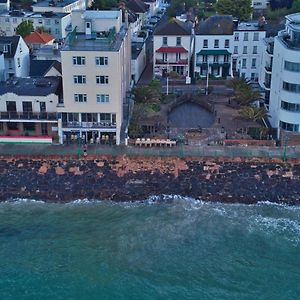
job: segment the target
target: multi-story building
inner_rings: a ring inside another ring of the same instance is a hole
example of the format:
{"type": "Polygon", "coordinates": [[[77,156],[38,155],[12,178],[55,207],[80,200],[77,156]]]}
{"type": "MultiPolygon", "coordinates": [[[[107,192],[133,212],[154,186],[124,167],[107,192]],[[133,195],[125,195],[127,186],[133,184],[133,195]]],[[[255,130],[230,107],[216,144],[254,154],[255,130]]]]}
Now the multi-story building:
{"type": "Polygon", "coordinates": [[[5,70],[4,74],[4,78],[15,77],[27,77],[29,73],[29,59],[30,61],[29,53],[29,49],[21,36],[0,36],[0,52],[4,53],[5,70]]]}
{"type": "Polygon", "coordinates": [[[57,137],[57,117],[56,110],[61,98],[61,77],[54,77],[15,78],[0,83],[0,131],[2,135],[21,136],[19,135],[40,136],[46,136],[57,137]]]}
{"type": "Polygon", "coordinates": [[[256,22],[238,23],[238,21],[234,21],[235,27],[233,34],[234,35],[233,44],[232,62],[233,70],[234,75],[238,75],[243,78],[250,80],[256,81],[258,80],[261,57],[261,52],[259,48],[260,42],[265,38],[266,34],[264,27],[264,22],[260,23],[256,22]]]}
{"type": "Polygon", "coordinates": [[[274,39],[273,59],[272,63],[270,83],[270,95],[269,112],[270,116],[269,120],[273,128],[279,128],[279,130],[294,132],[300,132],[300,13],[297,13],[286,16],[286,26],[284,30],[280,31],[274,39]]]}
{"type": "Polygon", "coordinates": [[[130,88],[131,70],[131,42],[130,33],[122,22],[122,16],[121,11],[73,11],[72,16],[72,22],[73,30],[69,35],[61,52],[61,56],[63,80],[63,93],[64,105],[58,108],[61,118],[59,122],[59,134],[61,143],[70,137],[79,136],[86,141],[106,140],[120,145],[123,117],[123,105],[126,101],[130,88]]]}
{"type": "Polygon", "coordinates": [[[132,42],[131,53],[131,72],[132,76],[131,76],[134,83],[137,83],[140,78],[142,73],[144,70],[146,66],[146,44],[145,40],[140,42],[132,42]]]}
{"type": "Polygon", "coordinates": [[[232,58],[231,56],[233,52],[233,30],[234,24],[231,16],[213,16],[199,23],[199,24],[195,30],[195,52],[194,69],[196,78],[207,77],[207,71],[209,75],[216,77],[223,77],[232,76],[232,58]]]}
{"type": "Polygon", "coordinates": [[[0,82],[3,81],[4,81],[8,78],[5,77],[5,66],[4,53],[2,52],[0,52],[0,82]]]}
{"type": "Polygon", "coordinates": [[[10,7],[10,0],[0,0],[0,11],[9,11],[10,7]]]}
{"type": "Polygon", "coordinates": [[[268,0],[252,0],[251,6],[252,6],[254,10],[263,10],[267,8],[269,4],[270,1],[268,0]]]}
{"type": "Polygon", "coordinates": [[[40,1],[33,5],[32,6],[33,12],[44,12],[65,13],[69,13],[74,10],[82,10],[86,9],[86,0],[53,0],[47,1],[49,0],[43,0],[45,1],[40,1]]]}
{"type": "Polygon", "coordinates": [[[161,76],[172,71],[177,73],[180,77],[190,77],[190,69],[191,59],[193,52],[193,39],[192,28],[185,23],[184,23],[174,18],[159,25],[154,31],[153,46],[153,67],[154,69],[153,74],[156,76],[161,76]]]}
{"type": "Polygon", "coordinates": [[[13,11],[9,12],[4,12],[0,13],[0,27],[3,31],[6,36],[15,35],[17,26],[24,21],[31,21],[35,30],[41,27],[45,30],[53,35],[57,39],[61,39],[65,38],[68,32],[68,28],[71,22],[71,17],[70,13],[65,13],[43,12],[45,13],[36,12],[13,11]]]}

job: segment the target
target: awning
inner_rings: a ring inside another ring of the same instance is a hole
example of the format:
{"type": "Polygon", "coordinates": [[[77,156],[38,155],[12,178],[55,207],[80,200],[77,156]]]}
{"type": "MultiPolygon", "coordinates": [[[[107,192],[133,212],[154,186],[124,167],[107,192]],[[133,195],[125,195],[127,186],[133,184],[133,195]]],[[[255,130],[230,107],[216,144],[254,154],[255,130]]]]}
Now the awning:
{"type": "Polygon", "coordinates": [[[183,47],[161,47],[155,51],[158,53],[186,53],[189,51],[187,50],[183,47]]]}
{"type": "Polygon", "coordinates": [[[227,50],[218,49],[214,50],[215,49],[204,50],[204,49],[200,51],[196,54],[199,55],[231,55],[231,53],[227,50]]]}

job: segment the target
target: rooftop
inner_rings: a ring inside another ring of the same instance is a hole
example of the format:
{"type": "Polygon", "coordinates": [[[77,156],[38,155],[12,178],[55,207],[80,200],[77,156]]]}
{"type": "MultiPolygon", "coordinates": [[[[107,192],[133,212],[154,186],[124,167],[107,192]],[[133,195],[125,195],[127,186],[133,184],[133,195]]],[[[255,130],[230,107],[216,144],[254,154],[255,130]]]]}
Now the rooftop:
{"type": "Polygon", "coordinates": [[[122,16],[119,10],[97,10],[95,11],[91,10],[87,10],[83,12],[82,17],[82,18],[87,19],[117,19],[122,16]]]}
{"type": "Polygon", "coordinates": [[[155,35],[180,35],[178,36],[186,35],[190,35],[191,33],[191,28],[187,26],[187,24],[183,22],[176,19],[177,18],[173,18],[168,21],[162,23],[155,29],[154,34],[155,35]]]}
{"type": "Polygon", "coordinates": [[[0,13],[0,17],[12,17],[29,18],[29,17],[32,18],[62,18],[70,14],[68,13],[61,13],[47,12],[43,12],[45,13],[40,12],[24,11],[15,10],[13,11],[5,11],[0,13]]]}
{"type": "Polygon", "coordinates": [[[288,22],[298,23],[300,26],[300,12],[298,13],[291,14],[286,16],[286,20],[290,21],[288,22]]]}
{"type": "Polygon", "coordinates": [[[120,32],[116,33],[112,30],[109,32],[104,32],[104,34],[99,37],[95,35],[87,35],[83,33],[76,33],[76,27],[72,32],[68,34],[66,41],[61,51],[119,51],[127,31],[126,27],[121,27],[120,32]]]}
{"type": "Polygon", "coordinates": [[[50,77],[28,78],[14,78],[10,79],[5,82],[1,82],[0,87],[0,95],[3,95],[7,93],[13,93],[19,96],[46,96],[50,94],[60,94],[61,88],[61,77],[48,76],[50,77]]]}
{"type": "Polygon", "coordinates": [[[265,31],[265,29],[264,27],[260,27],[259,28],[258,23],[257,21],[255,22],[242,22],[238,24],[235,30],[236,31],[265,31]]]}
{"type": "Polygon", "coordinates": [[[50,34],[46,32],[42,32],[36,31],[32,33],[24,38],[25,42],[28,44],[46,44],[54,40],[55,38],[50,34]]]}
{"type": "Polygon", "coordinates": [[[215,15],[217,16],[212,16],[208,18],[204,21],[200,22],[195,31],[197,35],[232,35],[233,31],[233,21],[232,16],[228,15],[215,15]]]}
{"type": "Polygon", "coordinates": [[[133,60],[137,58],[141,52],[143,48],[144,44],[143,42],[134,42],[136,43],[132,43],[131,48],[131,55],[133,60]]]}
{"type": "Polygon", "coordinates": [[[32,6],[37,7],[52,7],[50,6],[57,7],[64,7],[70,5],[70,4],[78,2],[80,0],[61,0],[57,1],[53,0],[45,0],[43,1],[37,2],[37,3],[32,5],[32,6]],[[50,4],[52,3],[53,5],[50,4]]]}
{"type": "Polygon", "coordinates": [[[53,67],[58,71],[61,73],[61,63],[56,60],[31,60],[30,63],[30,72],[29,76],[32,77],[42,77],[53,67]]]}
{"type": "Polygon", "coordinates": [[[4,52],[4,57],[7,58],[11,58],[15,56],[16,51],[19,41],[21,37],[19,36],[0,36],[0,51],[2,51],[4,52]],[[4,46],[8,47],[7,50],[8,51],[3,51],[4,50],[4,46]]]}

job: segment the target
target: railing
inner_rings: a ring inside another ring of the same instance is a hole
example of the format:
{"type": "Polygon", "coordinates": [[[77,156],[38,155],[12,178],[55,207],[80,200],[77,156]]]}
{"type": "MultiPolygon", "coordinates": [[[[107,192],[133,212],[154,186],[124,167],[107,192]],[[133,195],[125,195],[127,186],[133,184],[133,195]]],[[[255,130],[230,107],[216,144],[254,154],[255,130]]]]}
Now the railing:
{"type": "Polygon", "coordinates": [[[271,82],[264,82],[264,84],[266,88],[270,88],[271,86],[271,82]]]}
{"type": "Polygon", "coordinates": [[[271,72],[272,70],[272,65],[267,64],[265,65],[265,69],[267,72],[271,72]]]}
{"type": "Polygon", "coordinates": [[[73,121],[75,122],[63,122],[62,124],[64,128],[116,128],[116,124],[115,123],[107,122],[79,122],[73,121]]]}
{"type": "Polygon", "coordinates": [[[182,59],[175,61],[167,61],[160,59],[156,59],[156,64],[163,64],[168,65],[166,64],[173,65],[180,65],[184,64],[184,65],[188,64],[188,59],[182,59]]]}
{"type": "Polygon", "coordinates": [[[39,112],[0,112],[0,118],[1,120],[5,119],[12,120],[46,120],[53,121],[57,120],[57,116],[56,113],[51,113],[43,112],[37,113],[39,112]]]}

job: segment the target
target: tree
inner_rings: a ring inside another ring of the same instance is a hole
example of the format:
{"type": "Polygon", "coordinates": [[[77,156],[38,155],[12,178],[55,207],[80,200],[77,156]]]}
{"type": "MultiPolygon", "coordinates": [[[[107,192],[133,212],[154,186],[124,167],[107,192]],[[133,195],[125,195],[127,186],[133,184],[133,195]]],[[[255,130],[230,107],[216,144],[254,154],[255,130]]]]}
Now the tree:
{"type": "Polygon", "coordinates": [[[106,10],[118,7],[118,5],[119,1],[115,0],[94,0],[91,6],[92,9],[94,10],[98,9],[99,10],[106,10]]]}
{"type": "Polygon", "coordinates": [[[255,121],[260,120],[268,116],[267,111],[264,107],[259,108],[250,106],[243,106],[239,112],[240,116],[248,120],[250,120],[255,121]]]}
{"type": "Polygon", "coordinates": [[[34,31],[33,25],[31,21],[25,21],[21,22],[17,27],[16,30],[16,34],[22,36],[23,38],[29,35],[30,34],[34,31]]]}
{"type": "Polygon", "coordinates": [[[251,15],[252,11],[251,4],[251,0],[220,0],[215,4],[215,8],[218,14],[223,15],[232,15],[232,16],[237,18],[240,20],[245,21],[249,19],[251,15]]]}
{"type": "Polygon", "coordinates": [[[148,104],[155,103],[159,103],[162,97],[161,90],[161,88],[159,80],[153,80],[146,86],[144,86],[136,88],[134,92],[135,96],[135,99],[137,103],[143,103],[148,104]]]}
{"type": "Polygon", "coordinates": [[[253,89],[244,79],[240,78],[234,78],[231,82],[232,88],[233,86],[235,96],[235,100],[241,105],[243,106],[248,105],[261,98],[260,93],[257,91],[253,90],[253,89]]]}

